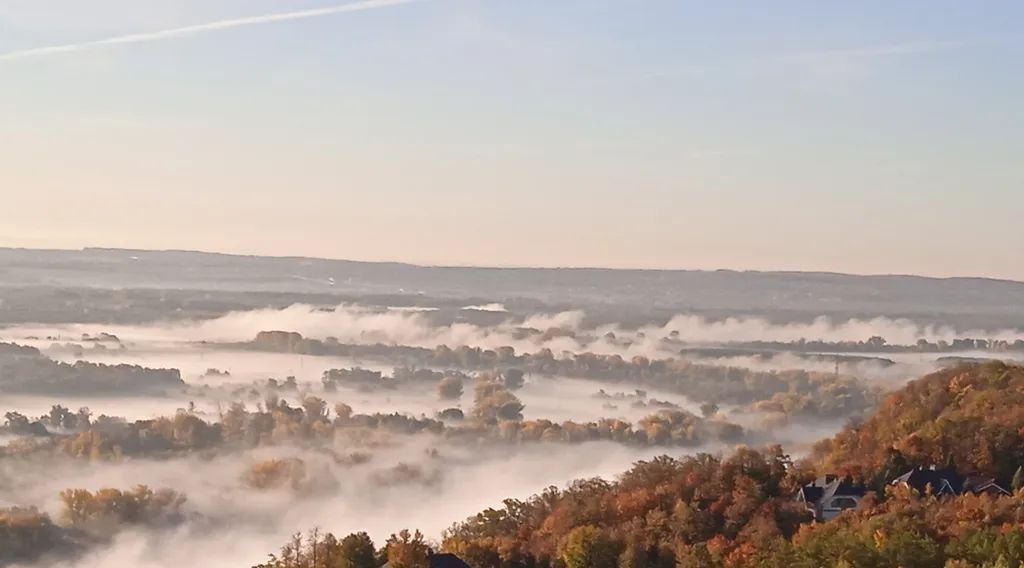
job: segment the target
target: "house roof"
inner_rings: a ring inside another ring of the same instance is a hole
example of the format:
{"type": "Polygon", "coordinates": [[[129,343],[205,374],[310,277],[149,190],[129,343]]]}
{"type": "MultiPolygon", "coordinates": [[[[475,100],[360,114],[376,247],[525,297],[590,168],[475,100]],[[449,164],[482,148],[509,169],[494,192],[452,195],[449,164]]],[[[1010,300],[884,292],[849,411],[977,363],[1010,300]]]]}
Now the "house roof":
{"type": "Polygon", "coordinates": [[[806,503],[814,503],[819,501],[824,493],[824,489],[822,488],[811,485],[807,485],[801,488],[800,496],[806,503]]]}
{"type": "Polygon", "coordinates": [[[433,554],[428,557],[428,563],[430,568],[470,568],[467,564],[454,554],[446,553],[442,553],[440,554],[433,554]]]}
{"type": "Polygon", "coordinates": [[[963,490],[965,478],[952,469],[933,469],[917,467],[900,476],[893,480],[892,484],[904,483],[923,494],[930,485],[935,493],[951,492],[958,495],[963,490]]]}
{"type": "Polygon", "coordinates": [[[866,489],[863,485],[855,483],[850,477],[841,477],[834,475],[826,475],[817,479],[810,484],[803,486],[801,490],[802,496],[805,502],[812,503],[816,503],[837,495],[844,496],[852,496],[863,497],[866,493],[866,489]]]}
{"type": "Polygon", "coordinates": [[[964,482],[963,487],[963,491],[970,491],[975,493],[979,493],[995,489],[999,493],[1007,495],[1012,494],[1006,488],[999,484],[995,478],[980,476],[968,476],[964,482]]]}
{"type": "Polygon", "coordinates": [[[866,493],[866,489],[863,485],[854,483],[851,478],[847,477],[841,479],[837,479],[826,488],[822,498],[824,499],[838,495],[863,497],[866,493]]]}

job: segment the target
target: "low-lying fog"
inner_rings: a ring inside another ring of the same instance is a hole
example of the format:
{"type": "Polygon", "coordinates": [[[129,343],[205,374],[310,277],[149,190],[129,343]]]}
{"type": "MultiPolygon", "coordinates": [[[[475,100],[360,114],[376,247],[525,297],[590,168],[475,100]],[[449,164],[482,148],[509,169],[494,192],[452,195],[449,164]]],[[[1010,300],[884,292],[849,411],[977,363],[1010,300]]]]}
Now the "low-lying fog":
{"type": "MultiPolygon", "coordinates": [[[[262,560],[295,532],[318,526],[340,535],[364,529],[380,544],[392,532],[409,526],[437,539],[444,528],[508,497],[527,497],[551,485],[562,486],[575,478],[616,475],[638,460],[678,450],[607,443],[458,446],[439,437],[387,435],[371,448],[347,446],[345,439],[335,439],[332,453],[286,445],[222,454],[155,459],[92,461],[52,456],[20,460],[0,459],[0,506],[37,505],[59,519],[61,489],[130,488],[139,483],[186,493],[189,521],[175,529],[160,531],[128,530],[111,543],[63,565],[85,568],[160,567],[200,562],[210,568],[247,566],[262,560]],[[307,476],[301,486],[255,491],[241,481],[250,466],[266,459],[294,457],[304,460],[307,476]],[[335,456],[368,451],[368,460],[338,461],[335,456]]],[[[965,334],[948,327],[925,327],[906,320],[877,319],[776,325],[754,317],[712,322],[693,316],[678,316],[665,324],[627,330],[614,325],[584,330],[582,312],[534,315],[487,328],[468,323],[434,326],[422,311],[341,306],[328,310],[296,305],[287,309],[241,312],[206,321],[127,326],[106,325],[20,326],[0,330],[1,340],[38,347],[53,359],[179,369],[188,390],[163,396],[127,396],[105,397],[4,394],[0,411],[17,411],[33,417],[47,413],[53,404],[136,420],[170,415],[191,405],[197,416],[215,422],[229,403],[240,400],[255,409],[266,393],[258,388],[268,380],[295,377],[300,389],[279,395],[294,404],[307,390],[333,405],[344,401],[358,413],[401,413],[430,417],[450,406],[470,410],[474,394],[468,384],[460,400],[440,400],[435,385],[411,385],[399,389],[364,391],[345,385],[326,393],[319,379],[327,369],[360,367],[389,374],[394,365],[341,357],[286,354],[227,348],[213,342],[247,342],[264,330],[294,331],[315,339],[337,338],[340,343],[496,348],[507,344],[524,353],[546,348],[556,352],[680,358],[679,343],[712,345],[738,341],[861,341],[877,335],[894,344],[911,345],[918,340],[952,340],[965,334]]],[[[635,404],[637,385],[574,378],[529,376],[516,394],[525,406],[524,418],[585,422],[614,417],[635,423],[653,412],[650,406],[635,404]]],[[[861,359],[840,361],[839,372],[892,387],[936,368],[938,356],[988,357],[987,352],[897,353],[856,353],[861,359]]],[[[790,353],[768,355],[685,355],[696,362],[760,370],[802,369],[833,373],[836,361],[790,353]]],[[[844,419],[778,425],[772,434],[799,455],[809,443],[840,429],[844,419]]],[[[676,393],[644,388],[643,400],[655,399],[700,415],[701,404],[676,393]]],[[[723,406],[718,411],[743,425],[757,428],[761,417],[749,410],[723,406]]],[[[1014,341],[1022,336],[1018,330],[972,331],[968,335],[1014,341]]],[[[500,304],[473,307],[500,313],[500,304]]],[[[17,436],[3,435],[0,444],[13,442],[17,436]]],[[[720,451],[725,446],[709,445],[701,450],[720,451]]]]}
{"type": "MultiPolygon", "coordinates": [[[[265,383],[267,379],[281,380],[293,375],[301,387],[296,394],[281,393],[280,397],[296,403],[306,391],[326,400],[331,408],[338,402],[349,404],[358,413],[402,413],[431,416],[447,408],[458,407],[468,411],[473,395],[469,386],[458,400],[439,400],[434,385],[410,385],[401,389],[368,392],[343,385],[331,393],[321,389],[321,377],[327,369],[359,367],[388,374],[394,369],[389,365],[340,357],[312,356],[218,349],[187,343],[175,349],[164,344],[155,349],[140,343],[124,349],[87,349],[77,355],[66,349],[43,349],[53,359],[72,363],[77,360],[109,364],[125,363],[144,367],[180,369],[184,382],[194,386],[210,386],[210,390],[168,394],[164,396],[91,397],[78,395],[61,397],[58,402],[52,396],[13,394],[3,396],[3,411],[13,410],[32,416],[44,414],[57,402],[68,408],[88,407],[93,413],[124,417],[132,420],[166,416],[193,403],[196,414],[215,418],[226,405],[240,399],[234,393],[239,389],[265,383]],[[211,368],[226,374],[208,374],[211,368]]],[[[602,418],[617,418],[634,421],[650,414],[652,409],[635,405],[635,390],[587,379],[527,376],[524,386],[516,393],[525,405],[524,418],[532,419],[592,421],[602,418]],[[598,396],[603,391],[608,398],[598,396]]],[[[677,394],[646,389],[647,397],[668,402],[695,413],[700,413],[700,405],[677,394]]],[[[17,341],[44,347],[47,341],[17,341]]],[[[262,397],[250,399],[252,405],[262,401],[262,397]]]]}
{"type": "Polygon", "coordinates": [[[494,327],[462,322],[436,326],[422,311],[398,309],[377,309],[348,304],[324,308],[297,304],[283,309],[267,309],[233,312],[211,320],[161,323],[130,326],[72,325],[55,327],[21,326],[1,331],[0,336],[11,338],[36,337],[59,337],[60,341],[74,340],[84,334],[110,332],[124,340],[156,346],[162,344],[177,345],[184,341],[238,342],[251,340],[259,331],[270,330],[294,331],[311,338],[335,337],[342,343],[382,343],[432,348],[438,345],[492,348],[511,346],[520,352],[548,348],[556,353],[588,351],[605,354],[657,356],[672,355],[676,352],[662,343],[665,338],[697,345],[713,345],[732,342],[817,340],[829,342],[863,341],[873,336],[884,337],[889,344],[912,345],[922,339],[934,342],[973,337],[1012,341],[1024,338],[1024,331],[1016,329],[964,330],[950,326],[920,325],[910,320],[879,317],[867,320],[853,319],[837,322],[823,316],[808,323],[775,324],[757,317],[728,318],[720,321],[710,321],[700,316],[682,315],[672,318],[665,324],[626,329],[616,325],[604,325],[589,330],[581,327],[585,314],[579,311],[511,317],[494,327]],[[545,332],[555,330],[572,332],[568,334],[522,334],[523,329],[545,332]]]}
{"type": "Polygon", "coordinates": [[[537,446],[470,450],[438,443],[436,439],[425,437],[395,441],[395,446],[376,449],[369,463],[342,467],[322,455],[294,448],[268,448],[205,459],[194,457],[170,460],[129,460],[113,464],[56,459],[40,462],[0,462],[0,505],[37,504],[55,516],[60,512],[59,491],[69,487],[96,489],[104,487],[129,488],[140,482],[154,488],[170,487],[188,495],[186,510],[198,517],[170,532],[130,531],[119,536],[115,542],[65,566],[108,568],[124,566],[175,566],[201,558],[202,566],[211,568],[249,566],[262,560],[296,530],[317,526],[342,534],[365,530],[380,544],[390,534],[406,527],[418,527],[431,538],[438,538],[444,528],[508,497],[525,498],[551,485],[562,486],[570,479],[598,476],[613,477],[636,461],[663,453],[653,449],[642,450],[609,443],[592,443],[565,447],[537,446]],[[312,488],[297,491],[287,488],[256,492],[241,483],[247,468],[263,459],[297,457],[306,461],[312,488]],[[408,480],[394,473],[399,464],[410,466],[420,477],[408,480]]]}
{"type": "MultiPolygon", "coordinates": [[[[179,368],[185,381],[217,384],[215,378],[201,376],[211,367],[231,371],[233,381],[249,382],[275,376],[294,376],[316,381],[325,369],[357,366],[387,372],[391,366],[336,357],[306,357],[257,352],[241,358],[235,352],[207,349],[192,344],[203,342],[242,342],[252,340],[258,332],[268,330],[294,331],[315,339],[336,338],[340,343],[401,345],[430,348],[440,345],[492,348],[511,345],[518,352],[535,352],[546,347],[556,354],[590,352],[629,358],[638,355],[654,358],[679,358],[678,345],[717,345],[747,341],[862,341],[873,336],[883,337],[891,344],[912,345],[919,340],[950,341],[959,337],[979,337],[1012,341],[1024,338],[1022,330],[958,330],[950,326],[919,325],[910,320],[881,318],[835,322],[823,317],[808,323],[776,324],[754,317],[710,321],[698,316],[677,316],[664,324],[628,329],[610,324],[593,329],[580,328],[585,315],[578,311],[510,318],[492,327],[466,323],[434,326],[421,310],[393,308],[381,310],[345,304],[328,309],[296,304],[288,308],[234,312],[215,319],[128,326],[109,325],[19,326],[0,330],[0,338],[38,347],[66,362],[78,359],[106,363],[122,362],[154,367],[179,368]],[[84,353],[50,347],[78,343],[83,335],[95,336],[104,332],[117,336],[128,349],[102,342],[86,343],[84,353]]],[[[934,369],[937,357],[983,357],[992,355],[972,351],[933,353],[896,353],[884,352],[858,352],[863,361],[840,361],[840,373],[871,379],[902,382],[934,369]]],[[[812,360],[789,353],[779,353],[772,357],[684,355],[695,362],[762,370],[802,369],[831,372],[836,363],[823,359],[812,360]]],[[[499,312],[500,305],[476,306],[499,312]]]]}

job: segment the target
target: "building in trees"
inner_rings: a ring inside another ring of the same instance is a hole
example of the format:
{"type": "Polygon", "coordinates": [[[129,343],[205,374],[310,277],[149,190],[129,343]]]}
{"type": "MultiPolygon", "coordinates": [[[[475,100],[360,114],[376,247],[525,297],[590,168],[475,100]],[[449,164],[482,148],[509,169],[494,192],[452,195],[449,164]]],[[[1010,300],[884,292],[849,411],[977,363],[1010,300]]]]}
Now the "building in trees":
{"type": "Polygon", "coordinates": [[[964,483],[964,492],[970,492],[974,494],[985,494],[991,496],[1008,496],[1012,494],[1008,489],[998,483],[995,478],[982,476],[968,476],[964,483]]]}
{"type": "Polygon", "coordinates": [[[832,519],[845,510],[856,508],[867,493],[866,487],[853,481],[850,477],[841,477],[834,475],[825,475],[802,487],[797,494],[797,500],[805,504],[808,510],[813,513],[816,520],[823,521],[832,519]]]}
{"type": "Polygon", "coordinates": [[[470,568],[467,564],[456,555],[448,553],[441,553],[439,554],[432,554],[428,555],[428,564],[429,568],[470,568]]]}
{"type": "MultiPolygon", "coordinates": [[[[450,553],[434,554],[428,551],[427,556],[427,563],[421,568],[471,568],[460,558],[450,553]]],[[[380,568],[396,568],[397,565],[391,562],[387,562],[380,568]]]]}
{"type": "Polygon", "coordinates": [[[894,479],[890,485],[909,487],[922,495],[929,494],[937,496],[957,496],[966,493],[996,495],[1010,495],[1009,491],[997,482],[994,478],[981,476],[963,476],[951,467],[942,469],[917,467],[894,479]]]}

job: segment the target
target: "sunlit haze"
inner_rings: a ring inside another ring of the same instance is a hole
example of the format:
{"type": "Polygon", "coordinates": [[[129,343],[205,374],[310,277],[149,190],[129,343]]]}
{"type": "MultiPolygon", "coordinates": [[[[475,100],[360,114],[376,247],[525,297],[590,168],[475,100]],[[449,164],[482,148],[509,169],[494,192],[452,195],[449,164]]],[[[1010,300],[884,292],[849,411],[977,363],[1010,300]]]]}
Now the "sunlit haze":
{"type": "Polygon", "coordinates": [[[1024,278],[1024,234],[1017,225],[1024,208],[1024,112],[1024,5],[1014,2],[933,2],[781,3],[577,0],[549,1],[424,0],[335,3],[318,0],[93,0],[10,0],[0,3],[0,246],[42,248],[109,246],[474,265],[778,269],[1024,278]]]}

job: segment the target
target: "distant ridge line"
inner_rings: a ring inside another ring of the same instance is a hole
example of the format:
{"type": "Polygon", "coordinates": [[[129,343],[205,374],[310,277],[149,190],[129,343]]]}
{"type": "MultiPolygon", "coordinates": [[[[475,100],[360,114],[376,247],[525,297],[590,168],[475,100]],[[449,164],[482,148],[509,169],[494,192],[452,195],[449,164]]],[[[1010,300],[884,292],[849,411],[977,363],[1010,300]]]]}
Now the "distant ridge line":
{"type": "Polygon", "coordinates": [[[770,276],[824,276],[850,278],[883,279],[916,279],[934,281],[968,281],[1024,285],[1024,281],[1005,278],[978,276],[933,276],[899,273],[876,273],[864,274],[818,270],[765,270],[720,268],[715,269],[661,268],[628,268],[589,266],[540,266],[518,265],[505,266],[495,265],[422,264],[400,261],[358,260],[297,255],[269,255],[234,253],[185,249],[141,249],[110,247],[86,247],[75,249],[18,247],[0,247],[0,251],[15,251],[49,253],[104,252],[108,253],[177,254],[188,254],[243,259],[289,260],[302,261],[335,262],[363,265],[403,267],[425,269],[508,271],[514,270],[543,272],[572,271],[614,272],[619,273],[657,273],[670,274],[677,273],[704,274],[725,273],[770,276]]]}

